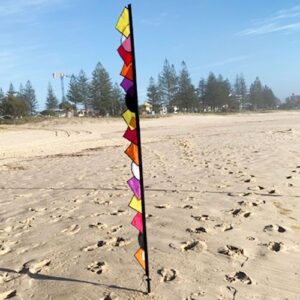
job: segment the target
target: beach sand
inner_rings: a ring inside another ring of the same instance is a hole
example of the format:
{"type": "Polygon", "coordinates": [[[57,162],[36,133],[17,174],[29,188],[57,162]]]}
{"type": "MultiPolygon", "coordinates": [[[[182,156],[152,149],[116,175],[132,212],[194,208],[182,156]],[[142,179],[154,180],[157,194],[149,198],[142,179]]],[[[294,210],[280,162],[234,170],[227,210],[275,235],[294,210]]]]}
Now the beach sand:
{"type": "Polygon", "coordinates": [[[148,297],[141,293],[145,288],[142,270],[133,257],[138,247],[136,229],[129,225],[135,213],[127,207],[132,195],[125,183],[131,176],[129,159],[122,153],[129,144],[122,136],[127,126],[121,119],[92,119],[56,120],[18,126],[0,125],[0,299],[97,299],[220,299],[300,300],[300,112],[278,112],[264,114],[210,115],[191,115],[142,120],[142,131],[151,276],[153,292],[148,297]]]}

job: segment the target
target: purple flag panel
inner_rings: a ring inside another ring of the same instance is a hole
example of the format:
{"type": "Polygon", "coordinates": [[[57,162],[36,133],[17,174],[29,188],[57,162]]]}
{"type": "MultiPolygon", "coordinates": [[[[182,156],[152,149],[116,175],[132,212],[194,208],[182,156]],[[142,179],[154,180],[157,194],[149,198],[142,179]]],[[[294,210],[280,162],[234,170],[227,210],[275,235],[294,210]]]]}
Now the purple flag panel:
{"type": "Polygon", "coordinates": [[[127,182],[129,186],[133,192],[135,196],[139,199],[141,199],[141,190],[140,181],[134,177],[133,177],[127,182]]]}

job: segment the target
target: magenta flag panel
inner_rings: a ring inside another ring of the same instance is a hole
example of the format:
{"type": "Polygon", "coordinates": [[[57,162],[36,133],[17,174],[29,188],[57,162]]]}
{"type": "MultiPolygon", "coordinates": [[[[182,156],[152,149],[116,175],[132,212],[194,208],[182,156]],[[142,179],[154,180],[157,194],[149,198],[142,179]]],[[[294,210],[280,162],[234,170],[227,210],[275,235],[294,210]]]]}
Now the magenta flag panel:
{"type": "Polygon", "coordinates": [[[125,138],[136,145],[138,145],[137,138],[137,132],[136,128],[132,130],[128,127],[128,128],[123,136],[125,138]]]}
{"type": "Polygon", "coordinates": [[[123,48],[128,52],[131,52],[132,50],[131,44],[131,40],[132,39],[128,38],[122,43],[123,48]]]}
{"type": "Polygon", "coordinates": [[[137,213],[133,220],[131,224],[135,227],[142,233],[143,233],[143,220],[142,215],[141,213],[137,213]]]}
{"type": "Polygon", "coordinates": [[[141,189],[140,182],[137,178],[133,177],[127,182],[129,186],[133,192],[136,197],[140,200],[141,198],[141,189]]]}
{"type": "Polygon", "coordinates": [[[120,84],[122,88],[123,88],[125,92],[128,92],[134,85],[133,81],[130,80],[126,78],[124,78],[124,80],[120,83],[122,84],[120,84]]]}

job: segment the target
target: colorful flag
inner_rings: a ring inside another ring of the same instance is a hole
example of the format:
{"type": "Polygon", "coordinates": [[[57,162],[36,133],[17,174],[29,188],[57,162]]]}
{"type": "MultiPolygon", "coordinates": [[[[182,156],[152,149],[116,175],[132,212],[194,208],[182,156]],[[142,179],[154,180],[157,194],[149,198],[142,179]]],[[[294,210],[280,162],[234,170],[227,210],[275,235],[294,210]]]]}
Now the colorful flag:
{"type": "Polygon", "coordinates": [[[127,108],[122,116],[128,127],[123,136],[126,139],[131,143],[125,151],[125,153],[131,161],[131,170],[133,177],[127,181],[129,187],[133,193],[129,206],[136,213],[131,223],[138,231],[138,241],[140,248],[135,252],[134,256],[141,267],[145,270],[148,290],[147,290],[150,294],[150,282],[148,256],[146,221],[145,204],[144,190],[141,140],[139,116],[136,71],[134,45],[134,40],[131,5],[130,5],[124,9],[117,23],[116,28],[122,35],[121,44],[117,51],[124,63],[120,74],[123,78],[121,85],[125,92],[125,100],[127,108]]]}

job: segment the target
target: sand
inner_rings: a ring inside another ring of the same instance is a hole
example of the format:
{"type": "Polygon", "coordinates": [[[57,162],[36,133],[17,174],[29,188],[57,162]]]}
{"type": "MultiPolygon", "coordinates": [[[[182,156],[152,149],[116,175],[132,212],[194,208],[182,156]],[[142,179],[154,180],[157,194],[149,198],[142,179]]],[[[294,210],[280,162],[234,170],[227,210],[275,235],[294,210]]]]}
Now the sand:
{"type": "Polygon", "coordinates": [[[121,119],[57,120],[19,126],[0,125],[0,299],[107,299],[231,299],[248,299],[293,300],[300,299],[300,127],[300,112],[279,112],[264,114],[245,114],[221,116],[179,116],[142,120],[142,129],[151,271],[153,291],[148,297],[144,295],[143,273],[133,256],[138,247],[136,230],[130,225],[134,212],[127,207],[132,195],[125,183],[130,177],[129,159],[123,153],[128,143],[121,137],[126,127],[121,119]]]}

